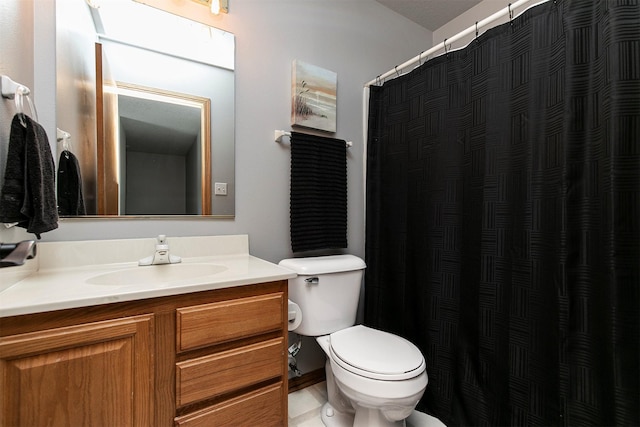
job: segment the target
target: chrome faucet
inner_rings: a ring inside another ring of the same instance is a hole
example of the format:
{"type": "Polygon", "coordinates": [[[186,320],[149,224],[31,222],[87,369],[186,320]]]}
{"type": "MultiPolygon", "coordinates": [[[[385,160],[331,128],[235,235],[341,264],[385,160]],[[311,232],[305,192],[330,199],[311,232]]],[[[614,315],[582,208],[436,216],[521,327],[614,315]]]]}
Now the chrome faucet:
{"type": "Polygon", "coordinates": [[[170,254],[169,246],[167,242],[166,235],[159,235],[157,238],[157,242],[155,246],[155,251],[154,255],[144,258],[139,260],[139,266],[158,265],[162,264],[166,264],[181,263],[181,257],[170,254]]]}
{"type": "Polygon", "coordinates": [[[36,241],[31,240],[8,244],[0,243],[0,268],[23,265],[27,259],[33,259],[36,255],[36,241]]]}

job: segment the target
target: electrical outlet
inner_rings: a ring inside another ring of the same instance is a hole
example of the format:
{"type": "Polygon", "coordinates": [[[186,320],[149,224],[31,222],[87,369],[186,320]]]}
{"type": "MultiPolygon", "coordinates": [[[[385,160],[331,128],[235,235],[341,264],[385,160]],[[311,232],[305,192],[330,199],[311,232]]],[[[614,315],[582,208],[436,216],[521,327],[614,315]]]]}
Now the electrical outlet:
{"type": "Polygon", "coordinates": [[[214,194],[217,195],[226,196],[227,194],[227,183],[215,183],[214,186],[214,194]]]}

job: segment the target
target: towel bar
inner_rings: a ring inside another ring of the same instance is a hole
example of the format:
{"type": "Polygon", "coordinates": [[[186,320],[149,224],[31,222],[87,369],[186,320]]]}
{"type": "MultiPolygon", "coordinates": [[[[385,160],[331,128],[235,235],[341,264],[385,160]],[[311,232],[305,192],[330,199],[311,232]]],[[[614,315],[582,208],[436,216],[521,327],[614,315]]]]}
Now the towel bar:
{"type": "MultiPolygon", "coordinates": [[[[275,142],[279,143],[283,143],[282,138],[286,136],[287,137],[291,137],[291,132],[289,132],[282,130],[275,130],[274,134],[274,138],[275,142]]],[[[353,146],[353,145],[352,141],[347,141],[346,144],[347,148],[349,148],[353,146]]]]}

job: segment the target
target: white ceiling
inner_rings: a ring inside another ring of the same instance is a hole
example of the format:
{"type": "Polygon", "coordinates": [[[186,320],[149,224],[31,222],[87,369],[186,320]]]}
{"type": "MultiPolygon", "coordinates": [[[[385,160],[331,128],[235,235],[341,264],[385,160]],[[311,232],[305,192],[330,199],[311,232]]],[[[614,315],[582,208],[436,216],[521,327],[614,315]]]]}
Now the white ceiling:
{"type": "Polygon", "coordinates": [[[415,22],[431,31],[434,31],[469,9],[481,2],[483,0],[375,0],[383,5],[403,16],[415,22]]]}

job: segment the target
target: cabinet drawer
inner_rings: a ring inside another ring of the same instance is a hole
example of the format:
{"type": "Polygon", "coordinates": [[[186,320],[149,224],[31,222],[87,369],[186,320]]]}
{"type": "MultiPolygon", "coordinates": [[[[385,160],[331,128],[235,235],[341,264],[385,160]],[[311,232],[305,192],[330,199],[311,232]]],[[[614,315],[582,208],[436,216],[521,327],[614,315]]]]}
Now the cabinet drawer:
{"type": "Polygon", "coordinates": [[[284,324],[283,314],[284,308],[284,293],[277,293],[181,308],[177,309],[177,337],[176,342],[177,350],[180,352],[272,331],[282,329],[284,324]]]}
{"type": "Polygon", "coordinates": [[[175,419],[175,426],[181,427],[240,426],[284,426],[283,421],[288,416],[283,413],[282,400],[286,399],[282,383],[262,388],[196,412],[175,419]]]}
{"type": "Polygon", "coordinates": [[[176,368],[176,405],[179,407],[218,395],[236,390],[283,375],[285,360],[284,338],[276,338],[267,341],[177,363],[176,368]]]}

